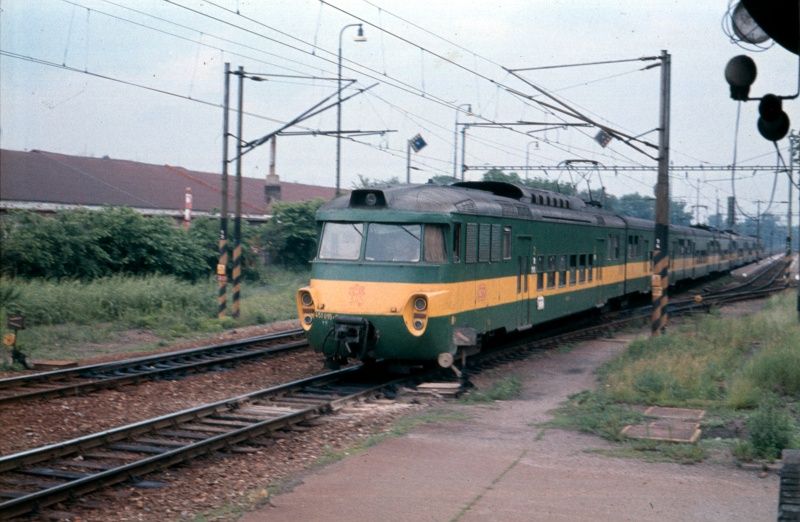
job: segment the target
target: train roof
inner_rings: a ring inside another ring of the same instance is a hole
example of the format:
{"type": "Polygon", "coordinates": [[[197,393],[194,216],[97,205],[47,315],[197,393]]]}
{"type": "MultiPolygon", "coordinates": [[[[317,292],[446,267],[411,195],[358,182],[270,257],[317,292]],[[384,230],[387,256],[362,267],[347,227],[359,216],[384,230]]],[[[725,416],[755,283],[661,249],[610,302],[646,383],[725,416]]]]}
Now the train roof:
{"type": "Polygon", "coordinates": [[[348,209],[383,209],[399,211],[496,216],[524,219],[554,220],[614,226],[624,226],[624,222],[613,214],[604,210],[589,206],[579,198],[550,191],[533,189],[505,182],[463,182],[450,185],[401,185],[377,188],[357,189],[324,205],[321,210],[322,215],[332,211],[348,209]]]}
{"type": "MultiPolygon", "coordinates": [[[[447,214],[466,214],[576,223],[614,227],[628,227],[652,230],[653,221],[625,215],[619,215],[585,202],[580,198],[541,189],[530,188],[515,184],[495,181],[459,182],[448,185],[427,184],[419,185],[403,185],[358,189],[326,203],[320,210],[320,218],[325,219],[338,215],[333,219],[339,218],[339,211],[350,209],[367,210],[387,210],[447,214]]],[[[672,225],[670,229],[691,236],[701,236],[715,234],[732,239],[745,237],[729,231],[721,231],[705,227],[672,225]]]]}

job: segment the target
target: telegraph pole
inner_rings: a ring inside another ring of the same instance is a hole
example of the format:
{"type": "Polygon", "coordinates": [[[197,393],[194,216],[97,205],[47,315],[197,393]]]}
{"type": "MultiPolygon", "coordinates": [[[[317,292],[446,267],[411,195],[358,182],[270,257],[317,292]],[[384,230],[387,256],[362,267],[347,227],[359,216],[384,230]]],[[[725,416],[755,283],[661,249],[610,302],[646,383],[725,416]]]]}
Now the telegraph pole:
{"type": "Polygon", "coordinates": [[[221,193],[222,195],[220,221],[220,227],[218,243],[219,259],[216,272],[218,283],[218,319],[224,319],[226,310],[227,274],[228,253],[227,248],[227,242],[228,192],[228,163],[229,119],[229,94],[230,72],[230,63],[226,62],[224,70],[223,128],[222,177],[221,193]]]}
{"type": "Polygon", "coordinates": [[[655,246],[653,254],[652,297],[651,335],[655,336],[663,332],[668,320],[666,309],[668,298],[667,294],[669,283],[669,146],[671,62],[670,55],[666,50],[662,50],[660,56],[661,68],[660,109],[658,170],[657,182],[655,191],[656,201],[655,246]]]}
{"type": "Polygon", "coordinates": [[[242,131],[243,121],[243,96],[244,70],[242,66],[238,67],[238,92],[239,96],[238,100],[237,141],[236,178],[235,189],[235,207],[234,230],[233,274],[233,293],[232,318],[238,318],[240,314],[241,265],[241,256],[242,252],[241,239],[242,176],[242,155],[243,135],[242,131]]]}

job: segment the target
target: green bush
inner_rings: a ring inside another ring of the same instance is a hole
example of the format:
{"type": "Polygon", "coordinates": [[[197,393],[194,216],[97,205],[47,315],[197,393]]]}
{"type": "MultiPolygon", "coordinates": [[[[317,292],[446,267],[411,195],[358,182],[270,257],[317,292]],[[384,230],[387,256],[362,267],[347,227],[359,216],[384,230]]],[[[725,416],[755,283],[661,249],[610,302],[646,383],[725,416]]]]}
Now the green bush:
{"type": "Polygon", "coordinates": [[[29,212],[14,212],[0,219],[0,236],[3,246],[0,256],[0,267],[3,275],[14,277],[64,278],[89,280],[121,273],[133,275],[160,274],[173,275],[182,279],[195,281],[208,276],[209,270],[202,247],[170,219],[145,217],[128,208],[110,208],[100,211],[73,210],[58,212],[54,217],[46,217],[29,212]]]}
{"type": "Polygon", "coordinates": [[[305,268],[315,255],[318,231],[315,219],[316,212],[325,201],[319,199],[297,203],[279,202],[274,204],[272,218],[263,229],[261,239],[264,246],[268,251],[273,260],[287,267],[305,268]]]}
{"type": "Polygon", "coordinates": [[[756,456],[769,459],[778,458],[784,448],[791,446],[794,429],[792,419],[778,404],[774,398],[769,398],[762,401],[758,408],[748,419],[749,441],[756,456]]]}
{"type": "MultiPolygon", "coordinates": [[[[207,270],[206,274],[215,273],[219,258],[219,248],[218,244],[220,232],[220,219],[211,217],[200,217],[193,220],[188,232],[189,239],[200,248],[207,270]]],[[[260,245],[260,238],[264,225],[253,225],[244,220],[241,224],[242,240],[242,255],[241,259],[242,277],[245,281],[259,281],[265,279],[264,264],[260,256],[262,249],[260,245]]],[[[228,242],[229,252],[228,275],[231,276],[233,265],[232,253],[233,249],[233,227],[231,221],[228,228],[228,242]]]]}

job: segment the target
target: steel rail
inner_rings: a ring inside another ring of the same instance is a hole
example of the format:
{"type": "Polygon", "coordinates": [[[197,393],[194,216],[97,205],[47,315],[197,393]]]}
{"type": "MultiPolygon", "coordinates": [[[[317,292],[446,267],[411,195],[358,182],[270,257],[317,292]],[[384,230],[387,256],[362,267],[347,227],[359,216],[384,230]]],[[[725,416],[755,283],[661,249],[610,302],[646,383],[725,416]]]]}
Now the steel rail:
{"type": "MultiPolygon", "coordinates": [[[[0,458],[0,500],[7,499],[0,503],[0,518],[18,516],[127,480],[135,480],[144,475],[226,447],[293,425],[334,410],[337,405],[410,379],[358,380],[366,377],[360,365],[281,385],[60,443],[53,444],[0,458]],[[29,490],[40,484],[36,491],[4,489],[18,484],[29,490]],[[28,477],[45,477],[44,483],[28,477]],[[100,470],[90,473],[76,470],[100,470]]],[[[643,310],[629,317],[600,323],[576,330],[545,335],[536,339],[517,339],[506,345],[471,358],[467,373],[472,373],[475,365],[482,367],[525,357],[533,351],[596,337],[648,318],[650,313],[643,310]]],[[[698,305],[692,302],[676,306],[675,311],[695,311],[698,305]]],[[[767,288],[749,292],[759,294],[775,289],[767,288]]]]}
{"type": "Polygon", "coordinates": [[[127,480],[135,480],[144,475],[185,461],[304,421],[334,411],[340,404],[369,395],[407,378],[398,380],[396,376],[380,380],[366,375],[361,364],[171,414],[55,444],[49,445],[0,458],[0,520],[21,515],[127,480]],[[5,489],[16,485],[23,489],[17,490],[5,489]],[[44,477],[38,481],[29,477],[44,477]]]}
{"type": "Polygon", "coordinates": [[[282,352],[302,348],[308,344],[301,329],[294,329],[289,331],[269,334],[217,344],[111,362],[8,378],[0,379],[0,404],[38,397],[73,395],[162,377],[202,371],[216,366],[228,366],[241,361],[269,356],[282,352]]]}

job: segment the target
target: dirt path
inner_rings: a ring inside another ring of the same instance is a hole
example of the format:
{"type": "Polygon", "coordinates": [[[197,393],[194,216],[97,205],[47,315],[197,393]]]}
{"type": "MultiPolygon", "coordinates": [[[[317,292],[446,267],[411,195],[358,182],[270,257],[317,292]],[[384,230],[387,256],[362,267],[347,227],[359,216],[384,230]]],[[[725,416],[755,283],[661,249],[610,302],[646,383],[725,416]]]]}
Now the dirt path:
{"type": "Polygon", "coordinates": [[[776,519],[778,480],[774,474],[761,479],[755,473],[717,464],[684,465],[605,457],[589,451],[612,446],[599,438],[558,430],[542,431],[534,425],[550,418],[548,412],[572,394],[595,386],[594,369],[625,348],[618,339],[586,342],[566,353],[555,351],[524,362],[513,372],[523,379],[523,393],[519,399],[490,405],[454,405],[450,408],[469,414],[469,420],[426,425],[406,436],[390,440],[311,475],[292,491],[273,498],[272,505],[244,516],[242,522],[379,520],[386,521],[515,521],[550,520],[755,521],[776,519]]]}

